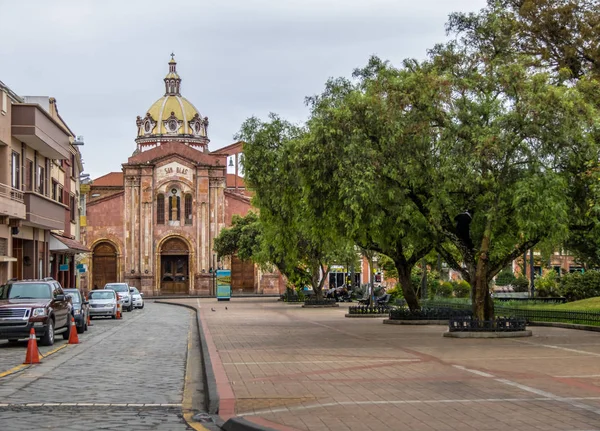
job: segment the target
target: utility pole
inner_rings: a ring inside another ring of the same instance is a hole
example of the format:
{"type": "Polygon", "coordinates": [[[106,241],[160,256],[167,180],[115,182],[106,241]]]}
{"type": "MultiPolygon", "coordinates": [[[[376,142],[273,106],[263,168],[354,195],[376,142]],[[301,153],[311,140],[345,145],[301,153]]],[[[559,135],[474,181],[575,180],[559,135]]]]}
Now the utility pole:
{"type": "Polygon", "coordinates": [[[535,292],[534,277],[534,254],[533,249],[530,249],[530,277],[531,293],[531,297],[534,297],[535,292]]]}
{"type": "Polygon", "coordinates": [[[425,258],[422,258],[422,269],[421,290],[421,299],[426,301],[427,297],[427,271],[426,262],[425,258]]]}

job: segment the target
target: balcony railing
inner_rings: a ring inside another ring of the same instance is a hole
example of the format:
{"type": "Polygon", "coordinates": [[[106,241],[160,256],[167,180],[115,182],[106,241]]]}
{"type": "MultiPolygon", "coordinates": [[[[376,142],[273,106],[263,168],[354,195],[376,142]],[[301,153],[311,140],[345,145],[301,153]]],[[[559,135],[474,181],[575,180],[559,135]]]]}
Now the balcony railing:
{"type": "Polygon", "coordinates": [[[10,186],[0,183],[0,197],[5,197],[19,203],[24,203],[24,199],[23,192],[10,186]]]}

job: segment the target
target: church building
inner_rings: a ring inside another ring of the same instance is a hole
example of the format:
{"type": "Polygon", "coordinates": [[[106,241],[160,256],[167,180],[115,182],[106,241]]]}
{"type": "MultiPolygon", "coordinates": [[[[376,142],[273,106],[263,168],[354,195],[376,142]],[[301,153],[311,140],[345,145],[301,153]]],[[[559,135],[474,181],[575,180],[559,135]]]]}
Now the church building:
{"type": "Polygon", "coordinates": [[[164,79],[165,94],[152,104],[145,115],[136,117],[137,134],[135,150],[119,172],[112,172],[94,180],[85,187],[85,214],[81,237],[92,253],[88,263],[89,273],[87,289],[101,288],[108,282],[125,282],[140,289],[147,296],[171,294],[184,295],[215,295],[215,271],[219,268],[231,268],[233,294],[248,293],[279,293],[284,286],[279,274],[263,273],[250,262],[243,262],[236,258],[221,259],[213,250],[213,241],[222,229],[230,225],[233,214],[245,215],[251,208],[250,194],[245,187],[240,162],[242,154],[242,143],[238,142],[215,151],[208,151],[208,117],[203,117],[193,104],[181,95],[181,79],[177,72],[177,64],[173,58],[168,63],[169,70],[164,79]]]}

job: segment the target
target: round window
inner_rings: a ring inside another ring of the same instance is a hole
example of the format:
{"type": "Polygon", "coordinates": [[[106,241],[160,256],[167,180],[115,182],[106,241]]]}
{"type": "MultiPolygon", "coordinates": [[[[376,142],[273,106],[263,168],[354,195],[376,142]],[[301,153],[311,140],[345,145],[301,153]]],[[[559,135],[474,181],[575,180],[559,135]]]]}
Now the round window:
{"type": "Polygon", "coordinates": [[[146,121],[144,125],[144,129],[146,133],[149,133],[151,131],[152,127],[151,123],[149,122],[151,121],[146,121]]]}
{"type": "Polygon", "coordinates": [[[173,119],[174,120],[170,120],[168,124],[169,124],[169,129],[173,132],[174,132],[178,129],[178,125],[177,121],[173,119]]]}

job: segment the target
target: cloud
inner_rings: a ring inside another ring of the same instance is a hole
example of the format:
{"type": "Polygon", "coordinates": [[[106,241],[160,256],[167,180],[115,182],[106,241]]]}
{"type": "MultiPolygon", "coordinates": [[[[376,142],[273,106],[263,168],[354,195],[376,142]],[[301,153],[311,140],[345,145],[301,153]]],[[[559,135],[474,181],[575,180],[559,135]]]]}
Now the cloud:
{"type": "Polygon", "coordinates": [[[444,26],[448,13],[455,11],[473,11],[485,6],[485,0],[423,0],[419,1],[377,0],[285,0],[210,1],[184,0],[177,2],[93,0],[52,1],[34,0],[23,2],[0,0],[0,10],[6,42],[0,45],[0,79],[21,95],[47,95],[56,97],[61,114],[74,132],[85,136],[86,145],[82,148],[86,171],[95,177],[110,171],[117,171],[135,149],[136,115],[143,115],[153,102],[164,94],[163,79],[171,51],[175,52],[182,83],[182,92],[210,121],[211,150],[230,144],[241,123],[251,115],[265,116],[270,112],[276,112],[293,121],[302,121],[307,115],[303,97],[319,93],[328,77],[349,76],[354,68],[364,65],[370,55],[376,54],[397,64],[406,57],[424,58],[427,49],[445,39],[444,26]]]}

